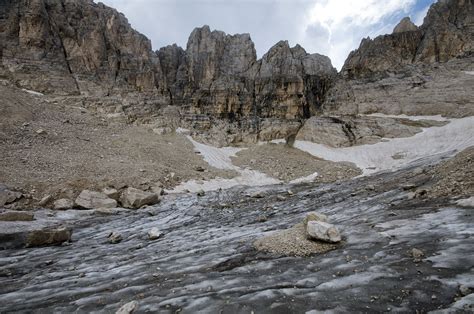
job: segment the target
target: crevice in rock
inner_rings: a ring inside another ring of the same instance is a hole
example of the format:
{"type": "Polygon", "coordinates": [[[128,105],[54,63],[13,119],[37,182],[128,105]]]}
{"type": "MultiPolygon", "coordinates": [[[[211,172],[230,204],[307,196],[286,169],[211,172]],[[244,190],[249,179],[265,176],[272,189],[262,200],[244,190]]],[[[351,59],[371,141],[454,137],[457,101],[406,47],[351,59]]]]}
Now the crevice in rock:
{"type": "MultiPolygon", "coordinates": [[[[63,54],[65,63],[68,71],[71,77],[74,81],[75,86],[77,90],[77,94],[81,94],[80,88],[79,84],[70,64],[67,51],[65,47],[61,33],[59,28],[56,24],[51,18],[48,8],[46,3],[45,13],[47,16],[48,23],[50,27],[50,31],[54,34],[56,33],[60,44],[60,48],[63,54]]],[[[65,2],[61,1],[61,5],[64,11],[64,3],[65,2]]]]}

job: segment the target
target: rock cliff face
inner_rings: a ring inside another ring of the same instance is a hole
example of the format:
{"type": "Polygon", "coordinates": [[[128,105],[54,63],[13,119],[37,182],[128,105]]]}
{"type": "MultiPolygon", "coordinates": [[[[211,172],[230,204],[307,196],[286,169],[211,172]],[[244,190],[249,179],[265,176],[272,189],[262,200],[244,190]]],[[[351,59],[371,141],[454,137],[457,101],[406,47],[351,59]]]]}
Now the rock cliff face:
{"type": "Polygon", "coordinates": [[[445,62],[458,57],[467,57],[473,54],[474,48],[474,0],[440,0],[431,6],[422,26],[418,28],[407,18],[403,19],[390,35],[379,36],[373,40],[368,38],[363,40],[359,48],[351,53],[345,63],[342,72],[347,78],[355,78],[371,76],[389,71],[394,72],[400,69],[407,64],[445,62]]]}
{"type": "Polygon", "coordinates": [[[115,10],[91,0],[2,0],[0,4],[0,79],[6,79],[20,87],[51,94],[80,95],[84,104],[110,116],[125,115],[132,121],[140,117],[148,121],[164,112],[177,113],[171,119],[163,118],[154,121],[157,129],[166,130],[174,128],[177,120],[182,121],[185,127],[230,134],[224,142],[242,141],[242,130],[255,135],[254,140],[279,138],[295,135],[304,120],[319,114],[358,114],[378,112],[397,114],[445,114],[455,116],[474,114],[472,83],[474,39],[474,0],[442,0],[432,6],[422,26],[417,28],[408,18],[402,20],[392,34],[363,40],[359,49],[350,54],[339,78],[328,57],[316,54],[309,54],[300,46],[290,47],[287,41],[278,42],[258,61],[253,41],[248,34],[228,35],[219,31],[213,31],[207,26],[195,29],[190,35],[186,49],[173,45],[153,51],[149,40],[131,28],[126,18],[115,10]],[[174,109],[166,111],[167,105],[174,109]]]}
{"type": "Polygon", "coordinates": [[[442,0],[432,5],[422,25],[418,28],[407,18],[403,19],[390,35],[379,36],[373,40],[364,39],[359,48],[350,54],[341,72],[341,76],[327,94],[323,109],[326,114],[362,114],[378,112],[389,114],[434,115],[439,114],[456,117],[474,115],[474,92],[472,88],[474,81],[473,71],[474,67],[474,0],[442,0]]]}
{"type": "Polygon", "coordinates": [[[125,97],[130,94],[139,99],[146,97],[155,99],[157,111],[162,104],[179,106],[183,115],[198,124],[211,118],[219,118],[231,121],[256,120],[251,125],[258,129],[259,118],[296,119],[306,118],[321,108],[324,96],[336,73],[328,57],[307,54],[299,45],[291,49],[287,42],[280,42],[271,49],[262,60],[257,60],[255,48],[249,34],[228,35],[219,31],[211,31],[209,27],[196,28],[190,35],[186,50],[174,45],[165,47],[153,53],[149,39],[132,29],[125,17],[113,9],[91,0],[23,0],[19,1],[5,0],[0,5],[0,28],[2,36],[0,75],[13,81],[18,86],[46,93],[100,97],[121,95],[125,97]]]}
{"type": "Polygon", "coordinates": [[[151,49],[150,41],[144,36],[133,30],[124,16],[116,11],[101,4],[96,4],[91,0],[70,1],[66,0],[22,0],[18,1],[4,0],[1,6],[3,36],[4,40],[2,58],[3,72],[10,76],[18,85],[43,92],[72,94],[76,93],[106,95],[114,92],[149,91],[158,89],[161,77],[161,71],[158,59],[151,49]]]}
{"type": "Polygon", "coordinates": [[[233,121],[245,118],[261,118],[300,119],[306,117],[320,109],[325,93],[337,73],[328,58],[317,54],[309,55],[300,45],[290,48],[287,41],[278,42],[261,60],[257,60],[254,44],[248,34],[228,35],[219,31],[210,31],[208,25],[193,31],[189,38],[186,51],[175,52],[178,48],[174,46],[163,48],[158,53],[171,91],[173,103],[182,106],[187,113],[223,118],[233,121]]]}

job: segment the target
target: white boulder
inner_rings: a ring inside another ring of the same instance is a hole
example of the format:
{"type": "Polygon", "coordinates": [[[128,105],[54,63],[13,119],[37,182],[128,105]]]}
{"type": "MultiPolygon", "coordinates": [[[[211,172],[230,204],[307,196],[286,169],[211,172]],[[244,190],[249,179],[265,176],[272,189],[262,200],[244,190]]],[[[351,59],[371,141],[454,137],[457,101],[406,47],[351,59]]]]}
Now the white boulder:
{"type": "Polygon", "coordinates": [[[307,234],[310,239],[314,240],[318,240],[326,242],[335,243],[340,242],[342,239],[339,230],[333,225],[326,222],[320,221],[308,221],[306,229],[307,234]]]}

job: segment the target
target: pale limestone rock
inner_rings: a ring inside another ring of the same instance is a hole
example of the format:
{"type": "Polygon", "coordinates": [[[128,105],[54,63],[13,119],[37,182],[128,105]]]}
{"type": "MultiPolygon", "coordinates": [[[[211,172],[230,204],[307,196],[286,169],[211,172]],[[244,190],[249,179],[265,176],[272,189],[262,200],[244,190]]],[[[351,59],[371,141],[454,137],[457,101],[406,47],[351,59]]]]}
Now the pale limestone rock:
{"type": "Polygon", "coordinates": [[[308,221],[306,229],[307,234],[310,239],[322,241],[332,243],[339,243],[342,239],[339,230],[333,225],[325,222],[319,221],[308,221]]]}
{"type": "Polygon", "coordinates": [[[138,189],[130,187],[123,191],[120,200],[123,207],[129,208],[136,209],[146,205],[153,205],[159,202],[159,197],[156,193],[148,192],[143,191],[138,189]]]}
{"type": "Polygon", "coordinates": [[[55,201],[53,204],[53,209],[58,210],[65,210],[72,209],[74,206],[74,202],[68,199],[67,199],[63,198],[65,199],[60,199],[55,201]]]}
{"type": "Polygon", "coordinates": [[[117,207],[117,201],[113,200],[103,193],[87,190],[85,190],[80,193],[80,195],[76,198],[75,203],[78,207],[87,209],[102,208],[113,208],[117,207]]]}

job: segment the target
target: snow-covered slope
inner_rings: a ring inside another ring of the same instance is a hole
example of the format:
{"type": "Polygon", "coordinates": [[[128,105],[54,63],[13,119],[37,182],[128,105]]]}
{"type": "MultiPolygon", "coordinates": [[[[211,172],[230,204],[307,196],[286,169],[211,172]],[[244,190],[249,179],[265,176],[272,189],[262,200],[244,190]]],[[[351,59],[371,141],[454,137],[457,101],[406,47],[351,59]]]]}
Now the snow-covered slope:
{"type": "Polygon", "coordinates": [[[462,150],[470,146],[474,145],[474,117],[468,117],[460,119],[453,119],[446,126],[428,128],[419,133],[414,136],[406,138],[388,139],[385,141],[370,145],[364,145],[342,148],[335,148],[320,144],[304,141],[296,141],[294,146],[313,155],[327,160],[339,162],[345,161],[353,163],[361,169],[365,175],[384,170],[394,170],[413,161],[430,155],[462,150]]]}

